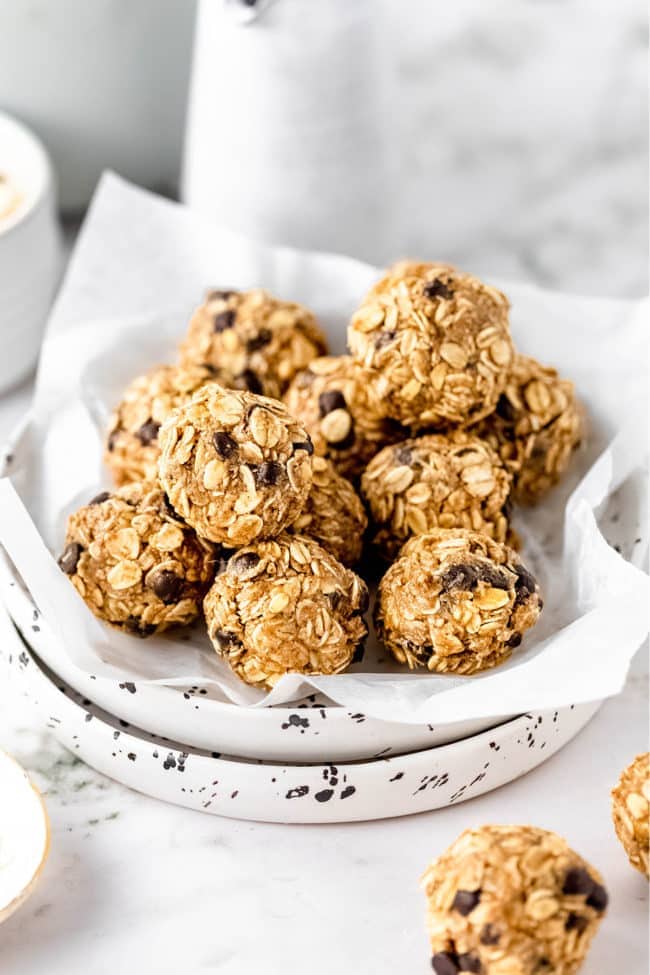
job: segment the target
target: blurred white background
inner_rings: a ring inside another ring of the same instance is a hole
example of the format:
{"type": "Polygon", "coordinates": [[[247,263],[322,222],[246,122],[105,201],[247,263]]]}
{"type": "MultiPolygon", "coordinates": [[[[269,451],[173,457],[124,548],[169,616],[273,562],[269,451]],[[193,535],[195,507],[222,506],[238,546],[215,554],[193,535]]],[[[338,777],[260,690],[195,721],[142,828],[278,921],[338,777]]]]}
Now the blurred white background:
{"type": "MultiPolygon", "coordinates": [[[[204,163],[219,190],[221,221],[251,234],[346,251],[379,263],[404,254],[448,259],[480,274],[530,279],[549,287],[588,294],[637,295],[647,292],[647,15],[644,0],[496,0],[433,4],[428,0],[358,0],[355,30],[337,50],[335,33],[321,41],[321,69],[308,56],[324,8],[333,19],[350,15],[349,1],[268,0],[256,24],[233,27],[227,45],[214,42],[214,87],[201,97],[214,102],[204,163]],[[341,96],[350,69],[348,108],[375,128],[378,151],[373,162],[357,153],[364,139],[328,140],[327,96],[341,96]],[[294,116],[304,121],[305,93],[316,80],[324,86],[310,128],[331,151],[321,186],[312,142],[297,125],[288,132],[280,127],[294,116]],[[291,187],[269,193],[271,164],[284,155],[292,160],[291,187]],[[286,76],[279,108],[269,81],[279,59],[286,76]],[[280,53],[273,64],[263,54],[269,41],[280,53]],[[367,180],[355,173],[356,165],[366,166],[367,180]],[[357,205],[367,183],[365,210],[357,205]],[[284,30],[284,46],[272,40],[284,30]],[[299,193],[311,186],[311,200],[299,193]]],[[[58,170],[64,211],[78,211],[87,201],[100,171],[107,166],[140,183],[174,194],[179,185],[195,3],[183,0],[0,0],[0,106],[32,125],[49,147],[58,170]]],[[[227,6],[235,19],[239,0],[205,0],[205,7],[227,6]]]]}

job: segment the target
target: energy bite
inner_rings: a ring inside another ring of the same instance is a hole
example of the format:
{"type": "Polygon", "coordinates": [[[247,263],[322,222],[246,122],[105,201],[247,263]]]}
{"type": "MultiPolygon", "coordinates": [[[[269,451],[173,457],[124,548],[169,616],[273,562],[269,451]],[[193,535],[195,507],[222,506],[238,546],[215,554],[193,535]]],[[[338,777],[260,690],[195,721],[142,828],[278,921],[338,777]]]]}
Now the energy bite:
{"type": "Polygon", "coordinates": [[[454,975],[463,971],[485,975],[572,975],[581,967],[607,906],[608,896],[599,873],[555,833],[530,826],[485,826],[464,831],[441,856],[432,862],[420,881],[427,897],[427,925],[432,954],[432,968],[436,975],[454,975]]]}
{"type": "Polygon", "coordinates": [[[573,383],[560,377],[555,369],[543,366],[532,358],[516,354],[506,386],[497,403],[495,411],[478,425],[475,432],[489,441],[513,476],[513,497],[521,503],[534,504],[559,481],[569,463],[573,450],[579,446],[583,430],[583,413],[576,397],[573,383]]]}
{"type": "Polygon", "coordinates": [[[408,440],[385,448],[376,455],[365,470],[361,480],[362,494],[369,507],[376,530],[373,540],[387,558],[394,557],[404,542],[411,536],[425,533],[436,528],[465,528],[484,532],[499,541],[505,541],[508,533],[507,504],[511,486],[511,477],[502,464],[497,453],[484,441],[468,433],[456,429],[448,434],[431,434],[408,440]]]}
{"type": "Polygon", "coordinates": [[[159,454],[158,435],[160,426],[169,415],[173,409],[189,400],[194,392],[213,378],[209,370],[196,366],[184,367],[161,365],[135,378],[128,386],[110,420],[106,439],[104,459],[112,474],[114,482],[118,485],[140,480],[156,480],[159,454]]]}
{"type": "Polygon", "coordinates": [[[649,863],[650,790],[650,753],[639,754],[622,773],[617,785],[612,791],[612,814],[616,833],[624,848],[631,864],[645,876],[650,876],[649,863]]]}
{"type": "Polygon", "coordinates": [[[298,304],[281,300],[263,289],[257,288],[248,291],[220,290],[210,291],[191,319],[187,335],[180,349],[181,363],[208,366],[218,373],[225,371],[233,378],[227,385],[276,398],[280,397],[295,374],[306,367],[313,358],[327,352],[327,342],[312,312],[298,304]]]}
{"type": "Polygon", "coordinates": [[[155,484],[132,483],[121,488],[114,494],[103,492],[68,518],[65,547],[57,563],[95,615],[117,627],[140,636],[162,631],[173,625],[191,623],[199,613],[201,601],[214,575],[215,555],[213,547],[197,538],[192,530],[171,511],[162,490],[155,484]]]}
{"type": "Polygon", "coordinates": [[[321,357],[313,360],[306,369],[295,377],[285,396],[285,401],[290,412],[304,423],[313,441],[316,454],[328,457],[343,476],[353,479],[359,476],[370,459],[386,444],[402,439],[406,433],[399,425],[383,417],[379,406],[371,395],[368,377],[349,355],[321,357]]]}
{"type": "Polygon", "coordinates": [[[524,632],[534,625],[542,608],[538,585],[515,551],[481,533],[459,529],[451,530],[439,529],[409,540],[381,580],[375,611],[375,623],[378,634],[395,658],[412,669],[422,666],[439,673],[471,674],[501,664],[521,642],[524,632]]]}
{"type": "Polygon", "coordinates": [[[307,535],[315,540],[344,565],[353,566],[361,558],[364,534],[367,527],[367,518],[364,507],[351,483],[339,474],[331,462],[322,457],[313,457],[313,483],[304,508],[301,513],[288,529],[292,533],[307,535]]]}
{"type": "Polygon", "coordinates": [[[370,291],[352,318],[348,331],[349,348],[355,360],[369,371],[375,394],[385,414],[416,430],[471,424],[492,412],[505,385],[513,357],[508,317],[509,303],[505,295],[471,275],[447,265],[403,261],[393,266],[370,291]]]}
{"type": "Polygon", "coordinates": [[[363,615],[369,605],[366,584],[355,574],[340,563],[314,540],[305,536],[284,534],[271,541],[259,542],[235,553],[215,581],[204,600],[204,610],[210,638],[218,654],[226,660],[238,676],[249,684],[272,687],[284,673],[331,674],[343,671],[351,662],[367,633],[363,615]]]}
{"type": "Polygon", "coordinates": [[[245,545],[257,538],[271,537],[281,531],[298,517],[308,496],[312,482],[312,445],[305,430],[278,401],[245,392],[226,390],[214,382],[199,390],[190,401],[173,412],[161,428],[159,435],[160,448],[159,477],[173,508],[202,537],[229,547],[245,545]]]}

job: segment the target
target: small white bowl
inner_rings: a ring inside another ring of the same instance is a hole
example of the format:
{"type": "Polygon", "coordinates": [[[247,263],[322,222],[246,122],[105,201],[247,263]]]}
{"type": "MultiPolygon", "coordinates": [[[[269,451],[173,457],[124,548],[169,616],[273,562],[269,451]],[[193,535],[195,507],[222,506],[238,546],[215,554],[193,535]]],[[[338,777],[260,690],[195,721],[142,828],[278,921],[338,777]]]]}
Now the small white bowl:
{"type": "Polygon", "coordinates": [[[19,199],[9,214],[0,220],[0,384],[0,393],[16,384],[32,370],[37,358],[45,322],[60,274],[62,263],[61,237],[56,214],[56,197],[51,165],[43,145],[28,129],[11,117],[0,112],[0,173],[16,187],[19,199]]]}

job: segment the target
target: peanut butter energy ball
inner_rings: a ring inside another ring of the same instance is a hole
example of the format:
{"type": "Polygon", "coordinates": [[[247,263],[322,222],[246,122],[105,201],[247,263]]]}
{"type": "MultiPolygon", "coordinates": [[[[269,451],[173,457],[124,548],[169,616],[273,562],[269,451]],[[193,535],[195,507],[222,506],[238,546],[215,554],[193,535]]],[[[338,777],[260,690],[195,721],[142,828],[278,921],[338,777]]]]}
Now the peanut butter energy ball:
{"type": "Polygon", "coordinates": [[[650,876],[649,863],[650,788],[650,753],[639,754],[623,772],[616,787],[612,791],[612,814],[617,835],[623,846],[632,865],[646,876],[650,876]]]}
{"type": "Polygon", "coordinates": [[[327,351],[327,342],[312,312],[298,304],[281,300],[262,289],[257,288],[248,291],[218,290],[209,292],[203,305],[198,308],[191,319],[187,335],[181,346],[181,360],[183,364],[197,364],[214,368],[217,378],[225,372],[231,379],[225,385],[279,398],[295,374],[306,367],[313,358],[327,351]]]}
{"type": "Polygon", "coordinates": [[[542,605],[536,581],[513,550],[481,533],[471,531],[439,529],[410,539],[381,580],[375,612],[375,621],[378,634],[396,659],[412,668],[426,666],[430,671],[470,674],[501,664],[521,642],[523,633],[537,622],[542,605]]]}
{"type": "Polygon", "coordinates": [[[483,975],[572,975],[580,969],[606,908],[608,896],[599,873],[568,846],[564,839],[552,832],[530,826],[485,826],[464,831],[439,858],[433,861],[421,879],[427,899],[427,927],[431,945],[433,973],[445,975],[467,972],[483,975]]]}
{"type": "Polygon", "coordinates": [[[504,511],[511,487],[511,477],[502,464],[497,453],[484,441],[470,434],[459,430],[448,433],[426,435],[385,448],[373,458],[362,477],[361,486],[363,496],[369,507],[376,530],[374,541],[387,558],[394,557],[409,536],[425,533],[435,528],[466,528],[484,532],[499,541],[505,541],[508,533],[508,520],[504,511]]]}
{"type": "Polygon", "coordinates": [[[302,510],[312,484],[312,445],[305,430],[278,401],[244,392],[226,390],[214,382],[199,390],[188,403],[173,412],[161,428],[159,435],[160,450],[159,477],[173,508],[200,536],[229,547],[245,545],[257,538],[272,537],[296,519],[302,510]]]}
{"type": "Polygon", "coordinates": [[[322,457],[313,457],[313,483],[304,508],[288,530],[292,533],[299,533],[313,538],[344,565],[351,566],[361,559],[364,533],[367,527],[367,518],[364,507],[350,482],[339,474],[331,462],[322,457]]]}
{"type": "Polygon", "coordinates": [[[208,632],[218,654],[226,659],[236,674],[247,683],[272,687],[284,673],[331,674],[343,671],[352,661],[368,631],[362,615],[368,607],[368,593],[365,583],[311,538],[286,534],[270,541],[258,542],[234,554],[207,594],[204,603],[208,632]]]}
{"type": "Polygon", "coordinates": [[[573,383],[560,377],[554,369],[542,366],[533,359],[517,353],[504,391],[499,398],[494,412],[477,426],[476,432],[489,441],[513,476],[513,497],[521,503],[533,504],[558,482],[568,465],[573,451],[579,445],[583,430],[583,412],[576,398],[573,383]]]}
{"type": "Polygon", "coordinates": [[[447,265],[404,261],[394,265],[370,291],[352,318],[348,332],[350,350],[356,361],[370,372],[376,398],[382,405],[385,414],[414,429],[470,424],[492,412],[505,385],[513,354],[508,317],[509,303],[503,294],[472,276],[447,265]]]}
{"type": "Polygon", "coordinates": [[[114,494],[104,492],[69,517],[67,527],[65,547],[58,563],[96,616],[122,629],[140,636],[146,636],[177,624],[188,624],[198,615],[203,597],[214,575],[215,555],[212,546],[199,540],[191,529],[169,509],[164,494],[157,485],[134,482],[121,488],[114,494]]]}
{"type": "Polygon", "coordinates": [[[122,400],[111,417],[106,440],[105,461],[117,485],[140,480],[156,480],[159,453],[158,434],[160,426],[174,408],[186,402],[196,390],[213,378],[209,370],[196,366],[183,367],[163,365],[135,378],[125,391],[122,400]]]}
{"type": "Polygon", "coordinates": [[[372,399],[368,376],[348,355],[321,357],[313,360],[307,369],[296,376],[285,396],[285,401],[291,413],[304,423],[313,441],[316,454],[329,457],[343,475],[352,479],[358,477],[368,462],[383,445],[405,438],[405,431],[399,425],[382,417],[379,404],[372,399]]]}

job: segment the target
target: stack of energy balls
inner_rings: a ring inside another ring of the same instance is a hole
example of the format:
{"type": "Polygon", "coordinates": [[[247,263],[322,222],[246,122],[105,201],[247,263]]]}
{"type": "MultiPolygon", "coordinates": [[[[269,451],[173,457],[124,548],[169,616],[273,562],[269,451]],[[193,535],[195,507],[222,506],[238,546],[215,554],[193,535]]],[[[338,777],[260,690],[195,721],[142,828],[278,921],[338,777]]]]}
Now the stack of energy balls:
{"type": "Polygon", "coordinates": [[[367,632],[368,586],[352,569],[361,558],[365,540],[386,570],[380,582],[374,620],[379,635],[399,663],[438,672],[473,673],[504,662],[543,608],[536,581],[518,557],[509,520],[511,502],[535,503],[559,480],[581,435],[581,412],[570,382],[513,349],[504,294],[447,265],[401,262],[390,269],[361,302],[349,325],[349,355],[329,356],[324,335],[311,311],[262,291],[213,290],[193,316],[176,365],[160,366],[131,382],[112,418],[106,440],[106,461],[116,485],[71,516],[60,564],[96,616],[140,636],[191,622],[203,611],[214,649],[246,683],[271,688],[284,673],[329,674],[344,671],[357,658],[367,632]]]}

